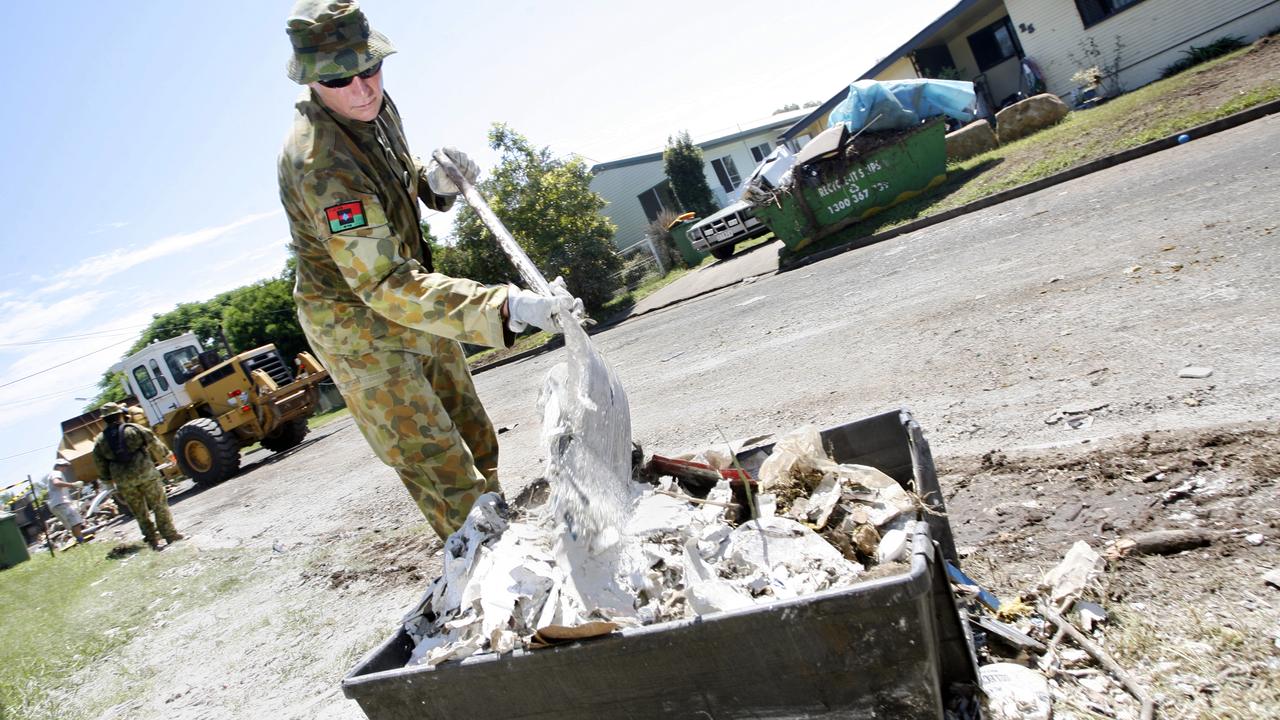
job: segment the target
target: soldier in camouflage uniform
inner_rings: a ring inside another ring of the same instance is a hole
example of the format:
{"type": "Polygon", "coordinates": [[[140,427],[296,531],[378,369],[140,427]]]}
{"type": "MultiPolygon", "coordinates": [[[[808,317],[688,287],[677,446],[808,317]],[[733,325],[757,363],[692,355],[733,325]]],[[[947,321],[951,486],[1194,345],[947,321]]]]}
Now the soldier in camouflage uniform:
{"type": "Polygon", "coordinates": [[[144,539],[154,551],[160,549],[159,536],[172,543],[185,538],[176,529],[169,509],[161,475],[155,465],[168,457],[169,451],[148,428],[125,422],[125,408],[115,403],[106,403],[101,410],[101,415],[107,424],[105,430],[95,439],[92,457],[101,480],[113,484],[116,492],[126,503],[136,519],[144,539]]]}
{"type": "MultiPolygon", "coordinates": [[[[330,372],[361,431],[379,458],[397,473],[430,524],[443,539],[460,527],[477,496],[497,490],[498,445],[495,430],[477,395],[459,342],[492,347],[508,346],[528,324],[554,331],[553,313],[576,307],[561,281],[554,297],[546,297],[512,286],[487,286],[434,272],[429,248],[422,240],[418,200],[440,212],[451,208],[458,190],[433,160],[425,165],[410,153],[396,105],[382,91],[381,61],[395,51],[385,36],[371,29],[355,2],[300,0],[287,24],[293,51],[287,74],[297,83],[308,86],[296,102],[294,123],[279,161],[279,185],[297,259],[295,297],[303,332],[330,372]]],[[[454,148],[445,150],[471,181],[479,172],[474,162],[454,148]]]]}

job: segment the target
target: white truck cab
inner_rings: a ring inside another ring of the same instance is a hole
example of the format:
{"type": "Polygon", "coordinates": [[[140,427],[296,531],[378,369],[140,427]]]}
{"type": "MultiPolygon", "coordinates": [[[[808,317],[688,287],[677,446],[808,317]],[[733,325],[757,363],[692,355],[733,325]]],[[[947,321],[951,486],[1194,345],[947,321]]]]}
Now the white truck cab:
{"type": "Polygon", "coordinates": [[[188,380],[202,371],[198,356],[203,349],[195,334],[187,333],[174,338],[155,342],[116,364],[110,370],[123,373],[131,393],[138,398],[150,424],[157,426],[170,411],[191,404],[191,399],[183,386],[188,380]]]}

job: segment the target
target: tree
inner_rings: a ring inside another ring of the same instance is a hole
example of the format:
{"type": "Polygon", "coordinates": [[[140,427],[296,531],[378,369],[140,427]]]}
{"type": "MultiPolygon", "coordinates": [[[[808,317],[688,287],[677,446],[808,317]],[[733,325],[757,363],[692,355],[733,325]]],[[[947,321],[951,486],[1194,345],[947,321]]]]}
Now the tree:
{"type": "Polygon", "coordinates": [[[772,115],[775,115],[783,113],[797,110],[801,109],[800,105],[793,103],[789,103],[778,108],[773,111],[772,115]]]}
{"type": "Polygon", "coordinates": [[[238,352],[273,343],[286,362],[291,362],[298,353],[310,349],[297,318],[297,311],[292,295],[292,285],[282,277],[252,284],[233,291],[223,314],[223,326],[227,340],[233,351],[238,352]]]}
{"type": "MultiPolygon", "coordinates": [[[[593,311],[612,298],[621,283],[616,274],[622,265],[611,242],[615,226],[600,213],[606,203],[600,195],[590,190],[591,172],[580,159],[555,158],[547,147],[535,148],[527,139],[503,123],[495,123],[489,131],[489,146],[500,152],[500,162],[491,175],[476,185],[494,211],[546,278],[563,277],[570,291],[593,311]]],[[[487,283],[518,282],[518,273],[478,216],[469,206],[458,213],[454,222],[455,245],[441,250],[435,264],[439,272],[487,283]]]]}
{"type": "Polygon", "coordinates": [[[692,211],[701,217],[708,217],[718,209],[707,181],[704,170],[705,162],[701,149],[694,145],[687,131],[682,131],[673,137],[669,137],[667,146],[663,154],[663,168],[678,201],[685,210],[692,211]]]}
{"type": "MultiPolygon", "coordinates": [[[[169,339],[191,331],[205,349],[221,348],[224,335],[234,353],[273,343],[287,360],[309,347],[298,322],[292,292],[297,263],[291,256],[279,277],[255,283],[222,293],[207,301],[178,304],[172,311],[155,315],[140,337],[121,357],[126,357],[157,341],[169,339]]],[[[98,393],[86,410],[93,409],[108,401],[119,402],[129,395],[118,374],[107,370],[98,382],[98,393]]]]}

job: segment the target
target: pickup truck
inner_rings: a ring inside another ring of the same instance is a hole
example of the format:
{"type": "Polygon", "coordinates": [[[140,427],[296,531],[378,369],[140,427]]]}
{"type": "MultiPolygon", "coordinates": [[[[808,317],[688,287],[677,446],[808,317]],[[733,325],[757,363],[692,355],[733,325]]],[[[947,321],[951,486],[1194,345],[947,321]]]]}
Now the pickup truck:
{"type": "Polygon", "coordinates": [[[706,218],[699,221],[688,229],[687,235],[693,247],[700,252],[709,253],[717,259],[724,260],[732,256],[736,247],[737,243],[767,234],[770,229],[755,216],[752,208],[742,201],[737,201],[706,218]]]}
{"type": "Polygon", "coordinates": [[[794,163],[794,157],[785,146],[779,146],[757,166],[740,187],[734,202],[712,215],[698,221],[687,230],[687,236],[694,249],[711,255],[720,260],[725,260],[732,256],[738,243],[767,234],[771,231],[763,221],[755,216],[753,207],[742,199],[742,193],[750,187],[769,189],[777,185],[781,177],[794,163]]]}

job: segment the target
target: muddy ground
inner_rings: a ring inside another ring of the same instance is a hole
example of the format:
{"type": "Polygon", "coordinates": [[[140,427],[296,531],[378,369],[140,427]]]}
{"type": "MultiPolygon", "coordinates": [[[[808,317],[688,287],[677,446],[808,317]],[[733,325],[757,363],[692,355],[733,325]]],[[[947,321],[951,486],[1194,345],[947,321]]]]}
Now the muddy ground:
{"type": "MultiPolygon", "coordinates": [[[[905,405],[916,413],[938,460],[958,545],[970,548],[964,567],[1003,597],[1030,589],[1077,538],[1099,549],[1118,535],[1149,528],[1204,527],[1218,533],[1210,546],[1172,557],[1128,558],[1110,565],[1100,597],[1111,615],[1102,643],[1166,702],[1161,718],[1274,718],[1280,591],[1262,584],[1261,573],[1280,566],[1275,460],[1280,384],[1280,258],[1274,249],[1280,206],[1280,119],[1270,118],[794,272],[765,277],[623,323],[596,338],[630,394],[635,438],[650,451],[666,454],[807,423],[833,425],[905,405]],[[1207,379],[1178,377],[1187,364],[1214,368],[1207,379]]],[[[138,627],[93,629],[96,633],[127,633],[133,639],[53,693],[49,715],[72,718],[361,718],[357,705],[343,698],[337,684],[358,657],[386,637],[438,567],[438,544],[392,473],[377,461],[349,419],[317,430],[303,447],[281,455],[250,454],[243,474],[214,488],[184,492],[173,502],[178,527],[191,538],[160,555],[161,589],[146,598],[104,580],[104,602],[145,603],[152,615],[138,627]],[[193,584],[207,591],[204,602],[177,602],[170,591],[193,584]]],[[[542,376],[559,358],[553,352],[477,375],[477,386],[502,436],[501,482],[512,495],[538,476],[542,461],[535,403],[542,376]]],[[[1094,702],[1128,718],[1132,710],[1103,686],[1099,700],[1072,688],[1092,680],[1066,679],[1058,717],[1103,717],[1067,705],[1094,702]]],[[[136,529],[120,526],[118,539],[136,539],[136,529]]],[[[120,562],[152,562],[144,552],[120,562]]]]}

